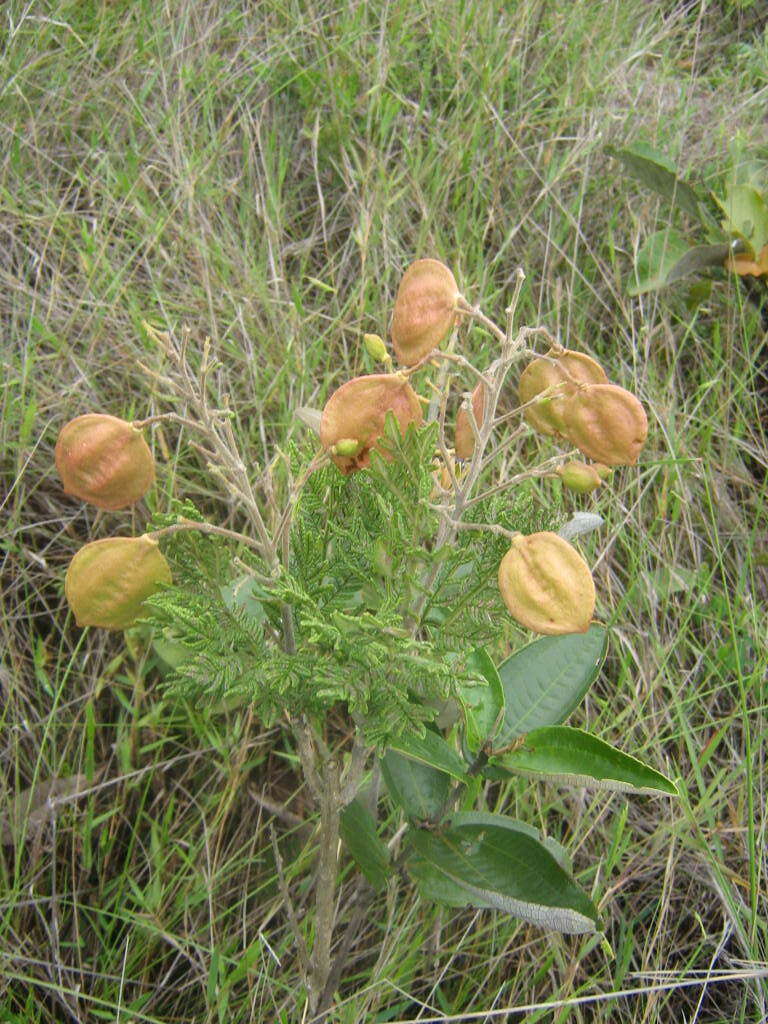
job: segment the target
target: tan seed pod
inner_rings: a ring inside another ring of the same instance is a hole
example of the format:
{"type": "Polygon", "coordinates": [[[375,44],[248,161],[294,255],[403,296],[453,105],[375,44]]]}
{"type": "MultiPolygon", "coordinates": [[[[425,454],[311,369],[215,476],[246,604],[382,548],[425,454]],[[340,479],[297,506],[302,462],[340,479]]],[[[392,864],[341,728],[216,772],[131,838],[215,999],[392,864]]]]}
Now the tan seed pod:
{"type": "Polygon", "coordinates": [[[406,270],[400,282],[396,296],[391,327],[391,336],[395,353],[399,362],[405,365],[413,365],[430,352],[440,346],[452,329],[456,320],[456,302],[459,295],[459,290],[452,272],[440,261],[433,259],[420,259],[411,264],[406,270]]]}
{"type": "Polygon", "coordinates": [[[568,399],[577,392],[577,384],[601,384],[609,381],[601,365],[586,354],[566,349],[551,349],[547,356],[536,359],[528,365],[520,376],[518,391],[520,404],[526,406],[523,414],[528,423],[538,432],[549,435],[560,435],[564,434],[563,410],[568,399]],[[548,389],[553,389],[549,395],[536,402],[536,397],[548,389]]]}
{"type": "Polygon", "coordinates": [[[648,424],[645,410],[636,396],[617,385],[604,384],[583,387],[569,401],[564,411],[565,436],[586,456],[606,466],[634,465],[647,438],[648,424]]]}
{"type": "Polygon", "coordinates": [[[590,493],[600,487],[603,479],[596,467],[579,461],[572,461],[557,467],[556,472],[560,477],[564,486],[569,489],[578,493],[585,494],[590,493]]]}
{"type": "Polygon", "coordinates": [[[106,414],[89,413],[73,419],[62,428],[55,449],[55,462],[66,493],[104,510],[117,510],[133,504],[141,499],[153,484],[155,477],[155,469],[153,456],[140,430],[123,420],[106,414]]]}
{"type": "Polygon", "coordinates": [[[544,635],[558,635],[587,631],[593,616],[595,601],[595,587],[589,567],[573,546],[553,532],[541,532],[525,536],[521,535],[515,538],[499,566],[498,579],[501,595],[511,615],[524,626],[544,635]]]}
{"type": "Polygon", "coordinates": [[[172,583],[170,569],[155,540],[145,535],[137,538],[118,537],[99,540],[87,544],[76,553],[70,564],[65,577],[65,596],[74,614],[78,626],[96,626],[120,631],[132,625],[142,612],[144,601],[162,585],[172,583]]]}
{"type": "MultiPolygon", "coordinates": [[[[457,412],[455,432],[455,454],[458,459],[470,459],[474,452],[476,439],[468,413],[462,405],[457,412]]],[[[473,415],[478,429],[484,417],[486,388],[481,380],[472,392],[471,399],[473,415]]]]}
{"type": "Polygon", "coordinates": [[[420,425],[423,419],[420,401],[405,376],[399,373],[365,375],[348,381],[333,393],[323,409],[320,425],[320,439],[323,446],[331,455],[334,462],[345,475],[368,466],[370,462],[370,453],[383,434],[386,414],[391,411],[395,417],[403,434],[410,423],[420,425]],[[352,454],[340,454],[339,443],[344,451],[353,452],[352,442],[357,442],[360,448],[352,454]]]}

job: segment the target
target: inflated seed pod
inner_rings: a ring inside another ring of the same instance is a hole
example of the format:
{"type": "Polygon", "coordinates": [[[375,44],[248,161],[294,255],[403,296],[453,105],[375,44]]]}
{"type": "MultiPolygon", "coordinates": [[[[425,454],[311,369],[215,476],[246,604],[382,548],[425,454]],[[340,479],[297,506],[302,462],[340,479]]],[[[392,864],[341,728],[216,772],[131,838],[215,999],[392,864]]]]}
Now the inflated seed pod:
{"type": "Polygon", "coordinates": [[[447,266],[435,259],[420,259],[411,264],[406,270],[400,282],[395,301],[391,329],[391,336],[395,353],[399,362],[405,365],[413,365],[443,342],[454,326],[456,319],[456,303],[459,292],[454,276],[447,266]]]}
{"type": "Polygon", "coordinates": [[[141,431],[122,419],[105,414],[88,413],[73,419],[62,428],[55,449],[55,462],[66,493],[105,510],[122,509],[140,500],[153,484],[155,477],[154,459],[141,431]]]}
{"type": "Polygon", "coordinates": [[[510,548],[499,565],[498,579],[501,595],[511,615],[524,626],[544,635],[557,635],[587,631],[593,616],[595,603],[595,587],[589,567],[573,546],[553,532],[541,532],[526,536],[520,535],[514,538],[510,548]]]}
{"type": "Polygon", "coordinates": [[[608,378],[600,364],[584,353],[566,349],[551,349],[546,357],[537,358],[529,364],[521,374],[518,385],[519,403],[525,407],[523,414],[528,423],[538,432],[549,435],[562,435],[564,431],[563,410],[567,400],[576,393],[577,385],[583,383],[595,384],[608,383],[608,378]],[[538,401],[536,397],[549,389],[555,389],[538,401]]]}
{"type": "Polygon", "coordinates": [[[586,456],[606,466],[634,465],[647,438],[648,424],[645,410],[636,396],[617,385],[603,384],[582,387],[569,401],[564,409],[564,435],[586,456]]]}
{"type": "Polygon", "coordinates": [[[144,601],[161,586],[172,582],[170,569],[155,540],[145,535],[137,538],[108,538],[88,543],[76,553],[70,564],[65,577],[65,596],[74,614],[78,626],[96,626],[120,631],[132,625],[142,612],[144,601]]]}
{"type": "Polygon", "coordinates": [[[570,490],[583,494],[590,493],[601,486],[603,478],[595,465],[591,465],[578,461],[571,461],[558,467],[555,471],[560,478],[564,486],[570,490]]]}
{"type": "Polygon", "coordinates": [[[370,462],[370,453],[383,434],[386,414],[392,411],[403,434],[409,424],[420,425],[423,419],[420,401],[405,377],[401,373],[365,375],[348,381],[333,393],[323,409],[320,424],[320,439],[323,446],[331,455],[334,462],[345,475],[368,466],[370,462]]]}
{"type": "MultiPolygon", "coordinates": [[[[462,405],[457,412],[455,432],[455,453],[458,459],[468,459],[472,457],[475,447],[475,434],[472,428],[468,412],[462,405]]],[[[475,422],[478,428],[481,424],[484,416],[485,406],[486,387],[481,380],[471,394],[471,403],[475,422]]]]}

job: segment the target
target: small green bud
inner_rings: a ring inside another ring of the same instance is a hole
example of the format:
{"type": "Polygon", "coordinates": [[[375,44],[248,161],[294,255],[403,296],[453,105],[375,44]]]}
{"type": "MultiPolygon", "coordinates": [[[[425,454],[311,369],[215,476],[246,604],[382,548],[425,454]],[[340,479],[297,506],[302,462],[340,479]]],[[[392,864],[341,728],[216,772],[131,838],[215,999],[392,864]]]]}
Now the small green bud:
{"type": "Polygon", "coordinates": [[[371,358],[378,362],[391,362],[391,357],[382,338],[375,334],[365,333],[363,336],[363,342],[366,349],[371,358]]]}
{"type": "Polygon", "coordinates": [[[359,453],[363,446],[361,442],[353,438],[343,438],[330,447],[331,454],[346,457],[354,457],[359,453]]]}

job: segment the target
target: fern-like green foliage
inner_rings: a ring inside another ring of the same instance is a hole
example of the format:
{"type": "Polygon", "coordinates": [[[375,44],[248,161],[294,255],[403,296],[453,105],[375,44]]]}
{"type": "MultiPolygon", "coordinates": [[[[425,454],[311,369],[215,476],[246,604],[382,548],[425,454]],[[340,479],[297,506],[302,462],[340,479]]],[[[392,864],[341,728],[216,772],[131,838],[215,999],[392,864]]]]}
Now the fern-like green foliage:
{"type": "MultiPolygon", "coordinates": [[[[322,719],[333,705],[342,704],[362,727],[367,740],[381,748],[403,733],[421,732],[466,673],[465,658],[476,644],[497,645],[509,620],[498,594],[495,574],[508,542],[493,534],[466,531],[442,550],[433,549],[439,521],[432,503],[436,424],[401,435],[395,424],[387,424],[388,459],[373,453],[371,468],[345,477],[331,464],[312,473],[298,498],[291,529],[291,563],[265,588],[247,573],[233,574],[230,542],[186,531],[170,537],[166,550],[174,568],[174,586],[151,598],[151,616],[177,652],[169,684],[183,695],[216,703],[235,696],[246,698],[266,725],[286,714],[322,719]],[[296,653],[285,652],[281,643],[282,617],[287,606],[293,621],[296,653]]],[[[506,496],[478,503],[466,519],[524,530],[547,528],[526,497],[511,504],[506,496]]],[[[288,454],[296,477],[311,455],[295,446],[288,454]]],[[[188,519],[200,516],[188,503],[177,510],[188,519]]],[[[254,556],[250,551],[240,556],[246,566],[254,556]]],[[[175,519],[174,515],[155,523],[159,527],[175,519]]],[[[266,567],[251,563],[260,575],[266,567]]]]}

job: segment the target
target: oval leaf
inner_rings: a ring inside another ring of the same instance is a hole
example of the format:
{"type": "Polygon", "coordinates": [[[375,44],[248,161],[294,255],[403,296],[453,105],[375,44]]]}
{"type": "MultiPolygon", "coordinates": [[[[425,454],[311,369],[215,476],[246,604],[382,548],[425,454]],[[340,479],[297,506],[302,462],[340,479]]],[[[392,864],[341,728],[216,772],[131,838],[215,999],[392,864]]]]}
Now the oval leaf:
{"type": "Polygon", "coordinates": [[[592,903],[557,861],[543,843],[510,820],[504,824],[482,822],[453,826],[436,832],[417,829],[410,834],[410,842],[417,855],[407,866],[425,894],[453,905],[468,905],[495,908],[547,928],[569,933],[591,932],[597,929],[597,913],[592,903]]]}
{"type": "Polygon", "coordinates": [[[717,267],[722,268],[732,248],[728,243],[708,245],[701,245],[690,248],[668,271],[665,284],[669,285],[687,276],[717,267]]]}
{"type": "Polygon", "coordinates": [[[340,822],[341,837],[350,854],[361,869],[366,878],[377,891],[383,889],[389,876],[389,851],[377,834],[374,818],[360,800],[355,799],[342,811],[340,822]]]}
{"type": "Polygon", "coordinates": [[[465,719],[467,744],[471,751],[476,753],[492,735],[501,718],[504,707],[504,691],[496,667],[487,651],[483,648],[476,648],[470,657],[468,667],[484,680],[476,682],[472,680],[460,681],[458,691],[465,719]]]}
{"type": "Polygon", "coordinates": [[[675,784],[651,767],[582,730],[565,726],[555,726],[538,729],[528,734],[521,746],[499,758],[498,763],[508,770],[531,777],[541,777],[589,788],[639,793],[679,795],[675,784]]]}
{"type": "Polygon", "coordinates": [[[602,625],[592,625],[587,633],[542,638],[528,645],[505,660],[498,669],[505,696],[505,716],[493,744],[498,749],[509,744],[517,737],[541,727],[560,723],[574,710],[598,675],[607,651],[607,630],[602,625]]]}
{"type": "Polygon", "coordinates": [[[381,762],[383,777],[393,801],[412,819],[425,821],[434,818],[440,814],[447,801],[452,785],[451,776],[430,766],[414,760],[394,750],[388,750],[381,762]]]}
{"type": "Polygon", "coordinates": [[[688,214],[696,220],[702,221],[699,197],[693,188],[676,175],[668,158],[642,143],[637,143],[619,150],[612,146],[606,147],[606,153],[620,161],[632,176],[688,214]]]}
{"type": "Polygon", "coordinates": [[[463,781],[467,768],[462,759],[450,745],[439,735],[427,728],[423,737],[412,735],[403,736],[392,741],[391,748],[406,757],[437,769],[451,776],[459,781],[463,781]]]}
{"type": "Polygon", "coordinates": [[[634,273],[635,281],[626,289],[629,295],[639,295],[648,292],[658,290],[666,285],[669,273],[690,248],[689,243],[674,231],[667,229],[651,234],[637,252],[634,273]]]}

